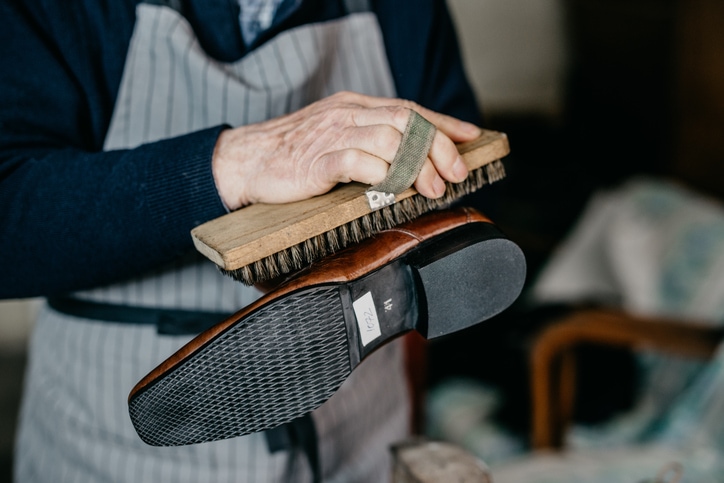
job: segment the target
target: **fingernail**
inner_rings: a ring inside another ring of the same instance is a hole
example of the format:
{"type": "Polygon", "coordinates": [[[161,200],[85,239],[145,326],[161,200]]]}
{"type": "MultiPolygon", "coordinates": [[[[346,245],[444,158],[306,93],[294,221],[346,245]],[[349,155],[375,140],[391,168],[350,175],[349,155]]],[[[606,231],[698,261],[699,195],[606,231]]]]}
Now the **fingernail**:
{"type": "Polygon", "coordinates": [[[462,181],[467,178],[468,174],[468,169],[463,160],[459,155],[452,168],[454,176],[457,181],[462,181]]]}
{"type": "Polygon", "coordinates": [[[446,189],[445,183],[444,183],[443,179],[438,176],[434,179],[433,183],[433,187],[435,194],[439,197],[443,195],[446,189]]]}

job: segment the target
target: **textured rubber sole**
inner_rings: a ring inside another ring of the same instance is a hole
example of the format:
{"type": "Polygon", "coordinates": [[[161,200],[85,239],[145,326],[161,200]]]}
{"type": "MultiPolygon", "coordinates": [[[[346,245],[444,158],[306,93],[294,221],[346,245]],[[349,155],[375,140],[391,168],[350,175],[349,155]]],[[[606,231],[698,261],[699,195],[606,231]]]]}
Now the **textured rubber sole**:
{"type": "Polygon", "coordinates": [[[128,402],[131,419],[140,437],[150,445],[173,446],[220,440],[269,429],[291,421],[317,408],[332,396],[358,364],[377,347],[410,330],[417,330],[428,338],[449,334],[488,319],[511,305],[519,295],[525,280],[525,259],[518,246],[503,237],[492,224],[471,223],[422,244],[399,259],[350,283],[308,287],[264,305],[227,329],[172,369],[133,395],[128,402]]]}

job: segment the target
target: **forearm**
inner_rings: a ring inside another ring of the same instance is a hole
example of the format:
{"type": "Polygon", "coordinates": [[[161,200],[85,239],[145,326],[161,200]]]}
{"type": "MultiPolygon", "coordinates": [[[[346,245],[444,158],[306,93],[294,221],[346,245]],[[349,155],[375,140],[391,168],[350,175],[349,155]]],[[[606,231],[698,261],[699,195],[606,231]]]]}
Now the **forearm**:
{"type": "Polygon", "coordinates": [[[220,128],[214,128],[176,138],[145,145],[132,150],[92,153],[67,149],[30,152],[3,153],[3,175],[0,182],[0,252],[3,260],[0,272],[0,298],[46,295],[96,286],[148,271],[192,249],[189,229],[225,212],[218,196],[211,171],[211,157],[220,128]]]}

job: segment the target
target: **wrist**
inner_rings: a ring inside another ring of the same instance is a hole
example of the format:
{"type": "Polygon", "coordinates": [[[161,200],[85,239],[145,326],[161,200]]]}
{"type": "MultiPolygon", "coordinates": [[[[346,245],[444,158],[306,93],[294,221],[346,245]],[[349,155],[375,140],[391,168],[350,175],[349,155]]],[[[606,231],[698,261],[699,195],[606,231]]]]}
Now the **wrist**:
{"type": "Polygon", "coordinates": [[[228,128],[223,130],[219,133],[213,153],[211,163],[212,174],[220,200],[228,211],[234,211],[250,203],[244,195],[243,179],[240,174],[240,164],[236,158],[233,148],[234,144],[233,140],[236,136],[235,129],[228,128]]]}

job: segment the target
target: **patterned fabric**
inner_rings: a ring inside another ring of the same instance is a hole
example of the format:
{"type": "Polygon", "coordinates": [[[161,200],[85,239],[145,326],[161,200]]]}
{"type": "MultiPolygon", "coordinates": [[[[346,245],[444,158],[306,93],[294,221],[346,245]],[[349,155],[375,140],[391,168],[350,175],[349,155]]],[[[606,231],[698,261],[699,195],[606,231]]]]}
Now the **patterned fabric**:
{"type": "Polygon", "coordinates": [[[598,193],[590,202],[579,223],[540,276],[533,293],[538,302],[577,301],[591,300],[619,305],[632,312],[691,318],[714,324],[724,323],[724,229],[724,208],[719,203],[701,196],[673,183],[649,179],[635,179],[614,190],[598,193]]]}
{"type": "MultiPolygon", "coordinates": [[[[672,183],[651,179],[635,179],[614,190],[597,194],[587,207],[579,223],[542,272],[533,289],[534,299],[542,303],[596,302],[621,306],[634,313],[670,316],[716,325],[724,324],[724,207],[719,203],[672,183]]],[[[495,480],[503,483],[586,482],[594,483],[654,481],[657,471],[677,461],[683,468],[682,483],[721,482],[724,472],[724,354],[723,345],[710,363],[645,352],[638,358],[643,380],[637,406],[630,412],[602,426],[573,429],[569,444],[572,453],[562,456],[537,456],[507,463],[494,472],[495,480]]]]}

